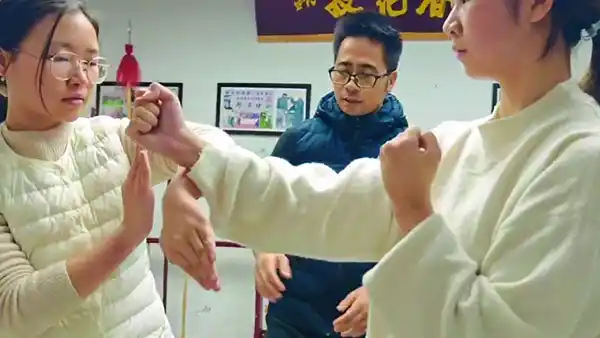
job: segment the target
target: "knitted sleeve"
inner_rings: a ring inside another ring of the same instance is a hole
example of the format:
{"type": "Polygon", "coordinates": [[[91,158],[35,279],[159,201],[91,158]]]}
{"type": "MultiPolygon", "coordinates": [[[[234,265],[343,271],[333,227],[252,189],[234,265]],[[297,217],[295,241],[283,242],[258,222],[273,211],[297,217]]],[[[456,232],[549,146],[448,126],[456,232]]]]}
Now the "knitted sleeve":
{"type": "Polygon", "coordinates": [[[2,337],[37,337],[81,305],[84,300],[80,298],[70,281],[64,261],[37,271],[29,262],[25,254],[14,240],[9,227],[1,213],[0,215],[0,332],[2,337]]]}

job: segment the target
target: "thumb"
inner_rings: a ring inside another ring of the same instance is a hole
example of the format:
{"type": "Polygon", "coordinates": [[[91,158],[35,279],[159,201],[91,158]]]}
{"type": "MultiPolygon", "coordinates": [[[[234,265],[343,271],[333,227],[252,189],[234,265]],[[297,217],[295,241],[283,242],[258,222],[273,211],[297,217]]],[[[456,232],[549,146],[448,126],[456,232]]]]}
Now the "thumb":
{"type": "Polygon", "coordinates": [[[149,91],[155,95],[157,99],[164,103],[164,102],[168,102],[177,101],[178,97],[171,90],[157,82],[153,82],[149,87],[149,91]]]}
{"type": "Polygon", "coordinates": [[[138,169],[139,171],[140,161],[141,163],[140,154],[140,148],[136,144],[136,148],[135,152],[134,157],[130,166],[130,169],[127,175],[125,182],[132,182],[136,176],[138,169]]]}
{"type": "Polygon", "coordinates": [[[148,151],[140,147],[138,148],[139,164],[138,171],[139,179],[141,184],[144,188],[151,187],[151,169],[149,161],[148,151]]]}
{"type": "Polygon", "coordinates": [[[440,149],[438,141],[435,135],[431,132],[427,132],[421,136],[419,141],[421,148],[425,149],[430,155],[437,159],[441,158],[441,149],[440,149]]]}
{"type": "Polygon", "coordinates": [[[135,103],[137,104],[150,102],[155,103],[153,102],[158,102],[160,98],[160,92],[157,90],[152,90],[152,85],[150,88],[146,89],[137,89],[135,92],[135,103]]]}
{"type": "Polygon", "coordinates": [[[146,94],[149,90],[144,88],[136,88],[134,91],[134,97],[136,98],[141,97],[146,94]]]}
{"type": "Polygon", "coordinates": [[[284,255],[282,255],[278,260],[278,269],[281,276],[289,280],[292,276],[291,267],[290,269],[289,259],[284,255]]]}
{"type": "Polygon", "coordinates": [[[341,312],[345,312],[352,304],[356,298],[356,293],[357,292],[353,291],[350,293],[338,304],[337,309],[337,310],[341,312]]]}
{"type": "Polygon", "coordinates": [[[421,134],[422,133],[420,128],[415,126],[412,126],[405,130],[405,133],[409,136],[415,137],[419,137],[421,134]]]}

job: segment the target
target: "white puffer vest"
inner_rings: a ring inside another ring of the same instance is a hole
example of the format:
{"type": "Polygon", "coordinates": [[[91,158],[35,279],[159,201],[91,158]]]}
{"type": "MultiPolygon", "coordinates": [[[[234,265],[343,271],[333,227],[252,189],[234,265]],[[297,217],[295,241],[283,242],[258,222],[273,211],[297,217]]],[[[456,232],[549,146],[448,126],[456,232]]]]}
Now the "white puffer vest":
{"type": "MultiPolygon", "coordinates": [[[[122,214],[121,187],[128,172],[130,164],[119,136],[120,121],[116,120],[98,119],[79,119],[74,125],[73,135],[65,153],[59,160],[51,162],[24,158],[13,152],[0,136],[0,210],[7,222],[15,239],[35,269],[39,270],[73,256],[100,242],[120,225],[122,214]]],[[[128,257],[110,279],[85,301],[82,307],[49,329],[39,338],[145,338],[150,337],[173,338],[150,268],[146,245],[142,244],[128,257]]]]}

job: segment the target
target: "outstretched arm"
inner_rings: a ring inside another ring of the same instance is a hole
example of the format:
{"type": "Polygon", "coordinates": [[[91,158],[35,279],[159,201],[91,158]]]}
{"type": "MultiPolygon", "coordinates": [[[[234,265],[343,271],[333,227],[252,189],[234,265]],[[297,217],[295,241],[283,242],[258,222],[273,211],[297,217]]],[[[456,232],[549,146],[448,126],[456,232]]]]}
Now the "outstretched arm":
{"type": "Polygon", "coordinates": [[[286,161],[275,157],[261,158],[249,151],[239,147],[218,148],[206,145],[203,149],[199,160],[191,169],[189,176],[199,188],[209,204],[211,219],[218,235],[243,243],[258,251],[267,252],[279,252],[320,259],[338,261],[369,262],[378,261],[402,237],[393,217],[392,209],[381,179],[379,162],[375,159],[363,159],[355,161],[339,174],[323,164],[306,164],[295,167],[286,161]]]}

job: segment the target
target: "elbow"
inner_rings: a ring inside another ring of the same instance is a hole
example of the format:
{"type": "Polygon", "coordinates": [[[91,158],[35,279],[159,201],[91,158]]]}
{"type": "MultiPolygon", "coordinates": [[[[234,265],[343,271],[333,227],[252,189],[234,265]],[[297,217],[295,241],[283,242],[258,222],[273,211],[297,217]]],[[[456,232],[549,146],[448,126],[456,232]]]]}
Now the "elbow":
{"type": "Polygon", "coordinates": [[[5,285],[0,285],[0,324],[2,335],[2,337],[10,338],[15,337],[38,337],[45,331],[40,329],[42,318],[27,318],[25,307],[30,305],[20,303],[19,294],[19,285],[17,284],[9,287],[5,285]]]}

